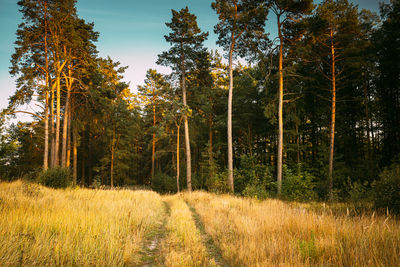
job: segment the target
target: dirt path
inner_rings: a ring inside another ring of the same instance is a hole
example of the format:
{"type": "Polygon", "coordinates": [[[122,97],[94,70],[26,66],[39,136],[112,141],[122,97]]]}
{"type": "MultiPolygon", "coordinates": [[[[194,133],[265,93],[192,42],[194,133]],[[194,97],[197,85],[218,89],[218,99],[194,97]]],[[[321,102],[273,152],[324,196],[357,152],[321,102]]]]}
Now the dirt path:
{"type": "Polygon", "coordinates": [[[202,236],[203,242],[207,250],[208,256],[211,259],[218,265],[216,266],[228,266],[224,260],[220,249],[213,239],[206,231],[203,223],[201,220],[200,216],[196,211],[194,207],[192,206],[185,200],[185,201],[192,213],[196,226],[199,230],[202,236]]]}
{"type": "Polygon", "coordinates": [[[153,266],[160,266],[161,261],[160,258],[162,256],[160,252],[160,245],[161,241],[166,235],[166,224],[167,220],[170,215],[170,208],[167,202],[163,201],[165,208],[165,214],[163,219],[160,223],[158,228],[151,232],[147,235],[144,242],[143,242],[141,254],[142,254],[141,263],[137,266],[144,266],[148,267],[153,266]]]}

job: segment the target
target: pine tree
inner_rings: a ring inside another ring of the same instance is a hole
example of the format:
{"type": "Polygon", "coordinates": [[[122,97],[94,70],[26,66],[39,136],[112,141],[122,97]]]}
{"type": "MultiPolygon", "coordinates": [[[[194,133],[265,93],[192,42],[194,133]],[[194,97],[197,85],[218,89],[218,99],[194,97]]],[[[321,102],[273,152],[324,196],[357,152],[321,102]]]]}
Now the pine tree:
{"type": "Polygon", "coordinates": [[[219,36],[218,39],[217,44],[223,47],[228,52],[229,64],[229,90],[228,97],[227,134],[228,138],[227,142],[228,148],[228,175],[227,179],[229,188],[232,193],[234,192],[233,161],[232,130],[232,102],[234,85],[233,84],[233,59],[239,54],[243,55],[246,53],[248,40],[253,38],[253,35],[257,32],[262,32],[267,14],[262,1],[248,0],[231,0],[227,1],[223,0],[218,0],[212,3],[212,7],[217,13],[219,17],[219,23],[215,26],[214,31],[219,36]]]}
{"type": "MultiPolygon", "coordinates": [[[[197,24],[196,20],[196,16],[190,13],[187,6],[179,11],[172,10],[172,17],[171,22],[165,24],[173,31],[167,36],[165,36],[165,40],[171,44],[170,50],[159,55],[157,63],[164,66],[170,66],[174,72],[180,76],[180,80],[182,91],[183,104],[187,109],[187,102],[186,73],[192,69],[195,65],[196,58],[207,49],[202,46],[209,33],[202,33],[197,24]]],[[[188,118],[185,114],[184,119],[185,143],[187,179],[187,186],[189,193],[192,189],[191,174],[191,154],[189,132],[188,118]]]]}

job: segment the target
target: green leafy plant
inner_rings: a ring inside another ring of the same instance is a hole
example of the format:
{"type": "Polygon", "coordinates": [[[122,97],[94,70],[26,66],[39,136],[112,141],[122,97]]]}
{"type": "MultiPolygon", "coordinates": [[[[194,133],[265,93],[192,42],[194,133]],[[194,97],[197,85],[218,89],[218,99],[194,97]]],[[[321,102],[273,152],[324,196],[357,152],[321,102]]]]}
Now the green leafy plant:
{"type": "Polygon", "coordinates": [[[400,214],[400,164],[394,164],[390,167],[385,169],[380,175],[380,179],[374,182],[372,186],[374,193],[374,203],[375,207],[379,209],[379,208],[388,209],[395,213],[400,214]]]}
{"type": "Polygon", "coordinates": [[[300,201],[307,201],[312,200],[316,198],[316,192],[314,191],[315,187],[315,177],[311,174],[305,171],[303,171],[301,165],[298,166],[298,169],[296,174],[290,169],[285,165],[283,167],[284,178],[282,192],[283,197],[289,200],[300,201]]]}
{"type": "Polygon", "coordinates": [[[72,181],[70,172],[68,168],[65,168],[57,167],[55,168],[51,168],[45,171],[43,171],[39,174],[38,179],[39,183],[45,186],[51,187],[54,188],[65,188],[71,185],[71,181],[72,181]]]}
{"type": "Polygon", "coordinates": [[[309,240],[300,240],[299,243],[299,250],[302,257],[304,261],[309,260],[316,258],[317,254],[317,248],[316,244],[315,235],[313,231],[312,230],[309,240]]]}

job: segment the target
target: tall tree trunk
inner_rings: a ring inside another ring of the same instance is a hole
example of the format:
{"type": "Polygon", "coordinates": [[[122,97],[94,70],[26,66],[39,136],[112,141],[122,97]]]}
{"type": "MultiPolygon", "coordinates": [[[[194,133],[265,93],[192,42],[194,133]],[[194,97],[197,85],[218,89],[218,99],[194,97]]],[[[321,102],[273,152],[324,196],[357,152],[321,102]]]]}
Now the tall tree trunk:
{"type": "Polygon", "coordinates": [[[277,173],[277,187],[278,185],[277,191],[278,197],[281,196],[282,184],[282,168],[283,146],[283,38],[282,34],[281,29],[280,15],[277,16],[278,24],[278,33],[280,42],[279,49],[279,96],[278,119],[279,129],[278,134],[278,138],[277,173]]]}
{"type": "Polygon", "coordinates": [[[177,170],[177,191],[179,194],[180,190],[179,180],[180,178],[180,125],[177,125],[177,148],[176,146],[177,151],[176,168],[177,166],[176,172],[177,170]]]}
{"type": "Polygon", "coordinates": [[[330,143],[329,164],[329,174],[328,178],[329,188],[329,199],[333,201],[333,168],[334,146],[335,127],[336,107],[336,84],[335,63],[335,48],[333,40],[333,30],[331,27],[330,31],[331,43],[332,68],[332,105],[330,137],[330,143]]]}
{"type": "MultiPolygon", "coordinates": [[[[156,142],[155,138],[155,133],[153,133],[152,136],[152,153],[151,178],[151,182],[155,181],[154,180],[155,170],[155,148],[156,142]]],[[[155,130],[156,122],[156,115],[155,96],[155,89],[153,84],[152,83],[152,88],[153,106],[153,130],[155,130]]]]}
{"type": "MultiPolygon", "coordinates": [[[[45,129],[44,128],[45,133],[44,150],[43,166],[43,170],[47,170],[48,168],[48,162],[49,144],[49,123],[48,104],[49,104],[48,89],[46,89],[45,98],[46,103],[45,106],[45,115],[44,119],[45,129]]],[[[46,76],[46,80],[49,80],[48,79],[46,76]]],[[[47,84],[49,83],[46,81],[46,85],[47,84]]]]}
{"type": "Polygon", "coordinates": [[[213,175],[213,155],[213,119],[211,115],[209,118],[209,176],[212,177],[213,175]]]}
{"type": "Polygon", "coordinates": [[[112,189],[114,186],[114,156],[115,150],[114,146],[116,141],[115,136],[115,130],[114,128],[113,134],[111,148],[111,158],[110,175],[110,183],[112,189]]]}
{"type": "Polygon", "coordinates": [[[60,127],[61,107],[61,89],[60,76],[60,72],[58,71],[59,67],[59,62],[58,64],[56,80],[56,121],[55,140],[55,148],[54,152],[55,158],[55,166],[59,166],[59,157],[60,131],[60,127]]]}
{"type": "Polygon", "coordinates": [[[235,46],[235,42],[234,33],[232,32],[231,38],[231,42],[229,54],[229,81],[228,104],[228,119],[227,117],[228,124],[227,131],[228,141],[227,139],[228,145],[228,183],[229,189],[233,194],[234,192],[234,187],[233,164],[233,156],[232,133],[232,109],[233,87],[233,53],[235,46]]]}
{"type": "Polygon", "coordinates": [[[54,111],[55,92],[55,91],[52,85],[51,90],[50,111],[50,119],[51,143],[51,149],[50,154],[51,158],[50,161],[50,165],[51,167],[55,167],[55,138],[54,111]]]}
{"type": "Polygon", "coordinates": [[[45,129],[44,128],[45,133],[44,150],[43,169],[46,170],[48,169],[49,144],[49,87],[49,63],[48,58],[47,37],[47,3],[45,0],[44,5],[44,21],[45,25],[44,34],[45,58],[46,83],[45,86],[46,86],[45,93],[45,115],[44,119],[45,129]]]}
{"type": "Polygon", "coordinates": [[[67,143],[67,152],[66,163],[66,167],[69,168],[70,166],[71,148],[71,124],[72,116],[71,118],[72,112],[71,114],[71,109],[69,109],[69,117],[67,129],[67,138],[68,136],[67,143]]]}
{"type": "Polygon", "coordinates": [[[90,186],[93,182],[92,157],[92,136],[89,128],[88,137],[88,171],[88,180],[90,186]]]}
{"type": "MultiPolygon", "coordinates": [[[[188,119],[186,114],[184,114],[184,122],[185,142],[186,162],[187,187],[188,191],[190,192],[192,191],[191,172],[191,156],[190,141],[189,132],[188,119]]],[[[182,66],[181,81],[182,85],[183,101],[184,106],[187,108],[186,90],[185,75],[184,57],[182,57],[182,63],[181,61],[182,66]]]]}
{"type": "Polygon", "coordinates": [[[64,116],[63,125],[62,145],[62,150],[61,165],[62,167],[66,167],[67,157],[67,147],[68,133],[69,113],[70,91],[70,87],[68,84],[67,89],[67,95],[66,99],[64,116]]]}
{"type": "Polygon", "coordinates": [[[73,131],[73,181],[74,185],[77,185],[77,134],[75,128],[73,131]]]}

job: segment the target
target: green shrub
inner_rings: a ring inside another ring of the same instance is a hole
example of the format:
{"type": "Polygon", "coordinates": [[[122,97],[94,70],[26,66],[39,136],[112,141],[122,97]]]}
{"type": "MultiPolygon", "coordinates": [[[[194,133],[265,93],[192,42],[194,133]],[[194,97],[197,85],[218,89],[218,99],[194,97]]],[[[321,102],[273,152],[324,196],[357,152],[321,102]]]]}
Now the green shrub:
{"type": "Polygon", "coordinates": [[[380,175],[380,179],[374,182],[372,187],[374,191],[374,203],[376,208],[381,208],[388,209],[395,213],[400,214],[400,164],[395,164],[390,167],[385,169],[380,175]]]}
{"type": "Polygon", "coordinates": [[[228,172],[226,169],[225,171],[218,173],[215,174],[207,180],[206,185],[208,189],[208,191],[215,193],[228,193],[229,191],[229,187],[227,183],[228,172]]]}
{"type": "Polygon", "coordinates": [[[240,193],[244,196],[253,197],[259,199],[264,199],[270,196],[275,194],[276,188],[276,184],[275,180],[267,166],[259,162],[255,156],[242,155],[240,158],[240,167],[235,175],[235,192],[240,193]]]}
{"type": "Polygon", "coordinates": [[[366,181],[363,183],[362,183],[359,181],[353,182],[353,184],[349,178],[348,184],[349,188],[350,188],[348,192],[350,200],[355,203],[367,200],[371,200],[371,191],[368,187],[368,181],[366,181]]]}
{"type": "Polygon", "coordinates": [[[296,174],[285,165],[283,167],[283,173],[284,179],[282,185],[282,193],[283,197],[289,200],[300,201],[307,201],[312,200],[316,198],[316,192],[314,191],[315,187],[315,179],[313,175],[307,172],[302,170],[301,165],[298,166],[298,169],[296,174]]]}
{"type": "Polygon", "coordinates": [[[176,177],[169,176],[168,174],[162,173],[156,173],[154,177],[151,184],[151,188],[156,191],[162,193],[170,193],[177,192],[176,183],[176,177]]]}
{"type": "Polygon", "coordinates": [[[38,182],[43,185],[48,187],[57,188],[65,188],[71,185],[71,181],[72,181],[69,169],[67,168],[55,167],[57,168],[50,168],[47,170],[40,173],[38,178],[38,182]]]}
{"type": "Polygon", "coordinates": [[[269,196],[268,192],[267,192],[265,184],[248,183],[242,193],[243,196],[249,197],[261,200],[268,198],[269,196]]]}

